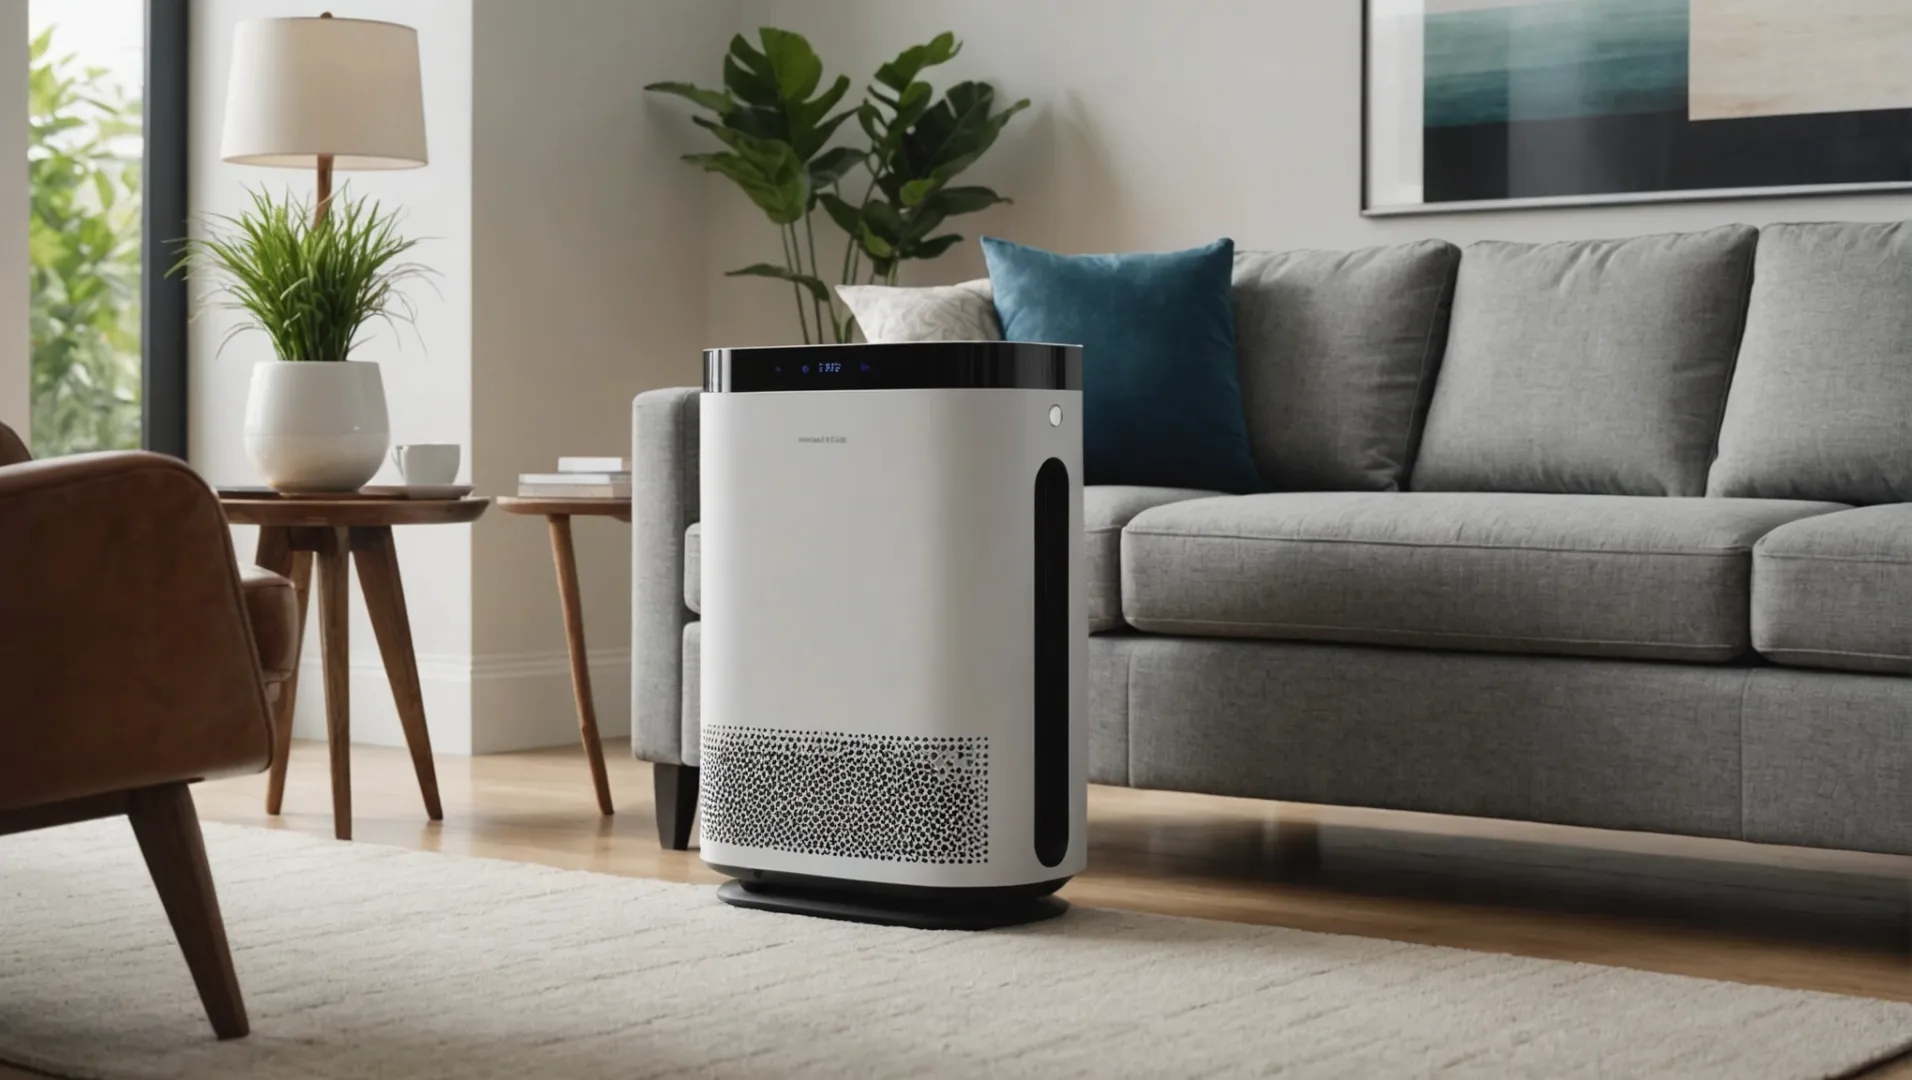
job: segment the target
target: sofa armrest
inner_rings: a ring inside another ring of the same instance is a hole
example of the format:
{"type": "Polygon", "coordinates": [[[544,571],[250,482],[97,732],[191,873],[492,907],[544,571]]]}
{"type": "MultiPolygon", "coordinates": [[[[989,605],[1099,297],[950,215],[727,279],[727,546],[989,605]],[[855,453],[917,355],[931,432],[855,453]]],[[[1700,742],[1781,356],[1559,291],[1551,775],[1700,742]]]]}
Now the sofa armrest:
{"type": "Polygon", "coordinates": [[[685,602],[685,530],[699,519],[699,388],[672,388],[641,393],[633,403],[633,526],[632,739],[635,757],[665,764],[684,764],[682,725],[683,629],[693,617],[685,602]]]}
{"type": "Polygon", "coordinates": [[[0,722],[0,810],[261,768],[271,759],[270,716],[224,512],[206,482],[180,461],[147,453],[103,453],[0,467],[0,722]]]}

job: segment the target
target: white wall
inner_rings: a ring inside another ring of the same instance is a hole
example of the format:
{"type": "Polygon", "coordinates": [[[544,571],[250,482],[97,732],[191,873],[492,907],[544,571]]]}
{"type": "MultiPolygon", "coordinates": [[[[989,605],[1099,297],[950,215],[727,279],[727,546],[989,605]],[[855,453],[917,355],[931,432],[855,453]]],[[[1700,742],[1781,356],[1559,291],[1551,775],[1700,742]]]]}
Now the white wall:
{"type": "MultiPolygon", "coordinates": [[[[330,0],[323,6],[338,16],[382,19],[414,25],[419,31],[430,164],[423,169],[338,174],[347,191],[403,208],[407,232],[426,239],[417,256],[440,273],[432,286],[410,290],[419,310],[415,332],[377,327],[353,355],[382,367],[394,442],[472,442],[472,9],[471,0],[330,0]]],[[[455,754],[472,749],[472,528],[447,526],[397,529],[396,533],[434,748],[455,754]]],[[[315,5],[304,0],[197,0],[191,13],[190,207],[195,219],[245,210],[249,187],[311,196],[314,180],[308,172],[225,164],[218,159],[232,27],[238,19],[315,14],[315,5]]],[[[242,444],[243,414],[251,366],[273,354],[263,334],[245,333],[219,346],[236,321],[230,313],[208,308],[195,317],[189,333],[190,459],[214,483],[258,483],[242,444]]],[[[402,746],[402,734],[372,632],[354,581],[351,661],[354,741],[402,746]]],[[[309,626],[295,730],[301,739],[325,737],[316,622],[309,626]]],[[[239,551],[252,550],[252,530],[238,530],[239,551]]]]}
{"type": "MultiPolygon", "coordinates": [[[[720,57],[737,15],[736,3],[707,0],[474,0],[473,301],[472,395],[475,479],[485,491],[509,491],[521,471],[549,471],[561,454],[629,455],[631,398],[643,390],[698,381],[708,281],[704,224],[707,184],[678,159],[695,141],[641,90],[645,83],[675,77],[684,56],[720,57]]],[[[473,650],[482,689],[473,699],[473,747],[481,752],[574,741],[576,720],[546,528],[541,520],[499,517],[475,531],[473,555],[473,650]]],[[[629,731],[630,531],[609,519],[578,518],[574,528],[600,730],[607,738],[629,731]]]]}
{"type": "MultiPolygon", "coordinates": [[[[0,250],[10,254],[0,261],[0,340],[9,343],[0,350],[0,422],[14,428],[24,439],[29,438],[28,423],[30,413],[28,299],[29,282],[27,246],[27,172],[23,166],[0,173],[0,205],[16,206],[19,212],[0,217],[0,250]]],[[[0,146],[14,146],[13,160],[24,163],[28,146],[27,83],[30,35],[27,4],[20,2],[0,5],[0,70],[12,73],[0,87],[0,146]]]]}
{"type": "MultiPolygon", "coordinates": [[[[1808,219],[1894,219],[1912,216],[1912,196],[1860,196],[1367,219],[1360,216],[1361,0],[942,0],[933,4],[875,0],[743,0],[740,27],[777,26],[806,34],[823,55],[828,70],[866,82],[878,63],[947,29],[966,42],[961,57],[930,75],[939,89],[961,78],[986,78],[1009,100],[1026,96],[1035,102],[966,180],[992,185],[1017,203],[951,223],[970,240],[933,264],[912,264],[908,280],[928,284],[981,275],[982,260],[973,238],[985,233],[1068,252],[1182,248],[1230,235],[1244,248],[1355,247],[1438,235],[1461,243],[1488,237],[1532,241],[1704,228],[1723,223],[1808,219]]],[[[713,342],[743,344],[793,338],[788,290],[762,282],[716,282],[708,327],[713,342]]],[[[779,258],[775,233],[741,197],[724,190],[711,250],[717,268],[779,258]]],[[[700,82],[715,82],[714,56],[685,58],[700,82]]]]}

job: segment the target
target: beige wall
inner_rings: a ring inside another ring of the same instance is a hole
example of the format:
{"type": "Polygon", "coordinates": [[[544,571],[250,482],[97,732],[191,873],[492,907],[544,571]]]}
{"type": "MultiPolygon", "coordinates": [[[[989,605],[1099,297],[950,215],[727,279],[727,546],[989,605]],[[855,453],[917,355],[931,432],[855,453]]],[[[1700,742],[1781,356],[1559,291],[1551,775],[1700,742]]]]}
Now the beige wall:
{"type": "MultiPolygon", "coordinates": [[[[708,185],[677,158],[692,147],[689,135],[641,91],[645,83],[674,77],[684,57],[720,57],[736,20],[736,4],[709,0],[474,0],[472,410],[475,480],[487,491],[509,491],[521,471],[548,471],[563,454],[628,455],[631,399],[642,390],[698,380],[708,282],[703,223],[708,185]]],[[[474,534],[472,646],[483,692],[473,694],[473,745],[480,751],[567,742],[575,737],[576,724],[545,526],[540,520],[504,519],[482,523],[474,534]]],[[[607,737],[629,731],[630,529],[612,520],[578,519],[575,532],[600,727],[607,737]]]]}
{"type": "MultiPolygon", "coordinates": [[[[19,212],[0,218],[0,251],[12,253],[0,263],[0,342],[8,343],[0,349],[0,422],[16,429],[23,438],[28,436],[29,402],[29,361],[27,227],[27,176],[24,166],[0,173],[0,205],[16,206],[19,212]]],[[[24,162],[28,144],[27,87],[29,32],[28,11],[25,3],[0,4],[0,70],[11,73],[0,92],[0,146],[14,146],[14,161],[24,162]]]]}
{"type": "MultiPolygon", "coordinates": [[[[1887,219],[1912,216],[1912,196],[1864,196],[1368,219],[1360,216],[1360,0],[949,0],[933,4],[875,0],[743,0],[741,27],[780,26],[809,35],[832,71],[865,81],[880,61],[947,28],[966,41],[963,56],[933,74],[939,87],[961,78],[986,78],[1011,98],[1027,96],[1035,103],[968,178],[997,187],[1017,204],[961,220],[957,229],[971,240],[935,263],[911,269],[914,282],[947,282],[982,273],[975,237],[985,232],[1069,252],[1180,248],[1229,235],[1246,248],[1352,247],[1418,238],[1548,240],[1796,219],[1887,219]]],[[[790,337],[794,332],[788,293],[767,283],[713,281],[709,333],[714,342],[743,344],[790,337]]],[[[779,257],[775,235],[741,196],[722,190],[711,245],[716,269],[779,257]]],[[[715,70],[715,57],[690,61],[700,78],[715,70]]]]}

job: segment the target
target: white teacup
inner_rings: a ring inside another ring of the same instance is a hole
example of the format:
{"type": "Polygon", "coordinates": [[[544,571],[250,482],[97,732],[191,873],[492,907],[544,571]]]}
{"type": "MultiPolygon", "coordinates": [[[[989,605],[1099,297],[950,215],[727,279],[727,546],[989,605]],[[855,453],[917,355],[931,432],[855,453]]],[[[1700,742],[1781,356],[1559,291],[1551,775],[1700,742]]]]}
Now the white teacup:
{"type": "Polygon", "coordinates": [[[448,485],[454,483],[458,474],[461,447],[456,444],[410,444],[394,446],[391,451],[391,458],[407,485],[448,485]]]}

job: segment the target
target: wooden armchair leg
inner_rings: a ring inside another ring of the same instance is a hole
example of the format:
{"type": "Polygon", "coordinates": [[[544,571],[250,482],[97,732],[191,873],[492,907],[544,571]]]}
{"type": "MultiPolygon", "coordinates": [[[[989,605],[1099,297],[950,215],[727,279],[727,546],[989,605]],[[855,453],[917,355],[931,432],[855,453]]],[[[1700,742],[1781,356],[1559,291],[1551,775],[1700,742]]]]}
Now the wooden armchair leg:
{"type": "Polygon", "coordinates": [[[172,784],[128,793],[128,815],[152,877],[215,1033],[221,1040],[242,1037],[249,1033],[249,1025],[232,961],[193,801],[186,784],[172,784]]]}

